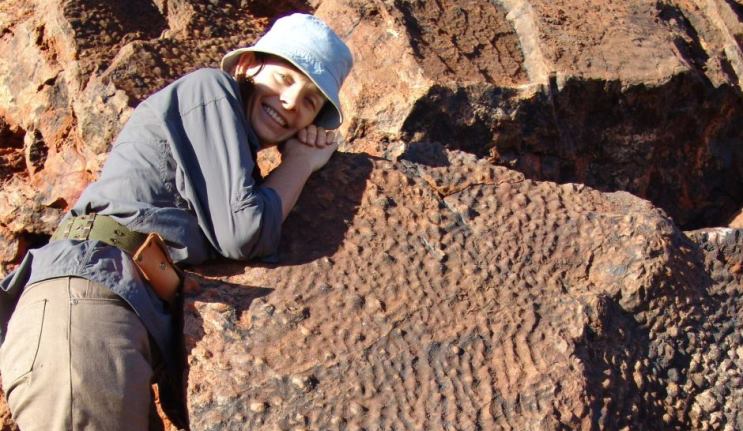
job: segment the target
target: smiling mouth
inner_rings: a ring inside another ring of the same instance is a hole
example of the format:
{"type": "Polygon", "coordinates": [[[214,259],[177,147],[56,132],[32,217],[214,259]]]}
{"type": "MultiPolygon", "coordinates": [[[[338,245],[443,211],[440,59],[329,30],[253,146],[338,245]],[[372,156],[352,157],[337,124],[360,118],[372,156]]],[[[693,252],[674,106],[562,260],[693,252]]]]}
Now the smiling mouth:
{"type": "Polygon", "coordinates": [[[285,119],[275,110],[271,107],[267,105],[263,105],[263,107],[264,111],[282,127],[286,127],[287,123],[285,119]]]}

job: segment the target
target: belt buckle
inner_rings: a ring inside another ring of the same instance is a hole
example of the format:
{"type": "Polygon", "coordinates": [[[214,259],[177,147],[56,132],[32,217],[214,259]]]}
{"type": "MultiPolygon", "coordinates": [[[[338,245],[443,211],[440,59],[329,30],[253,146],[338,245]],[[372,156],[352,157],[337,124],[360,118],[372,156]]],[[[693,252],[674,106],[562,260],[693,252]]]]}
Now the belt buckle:
{"type": "Polygon", "coordinates": [[[77,240],[87,240],[93,228],[97,214],[89,214],[80,216],[70,217],[64,220],[53,234],[51,238],[53,240],[62,240],[66,239],[77,240]]]}
{"type": "Polygon", "coordinates": [[[72,221],[69,232],[66,236],[67,238],[75,240],[87,240],[93,227],[96,218],[96,214],[90,214],[73,218],[72,221]]]}

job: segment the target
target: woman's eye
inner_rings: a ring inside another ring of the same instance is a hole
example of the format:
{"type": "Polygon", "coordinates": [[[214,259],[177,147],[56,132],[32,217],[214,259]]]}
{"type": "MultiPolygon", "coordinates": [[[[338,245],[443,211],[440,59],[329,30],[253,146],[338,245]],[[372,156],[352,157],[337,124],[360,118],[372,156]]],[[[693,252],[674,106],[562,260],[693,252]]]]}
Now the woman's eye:
{"type": "Polygon", "coordinates": [[[308,98],[305,98],[306,102],[311,109],[315,109],[316,104],[314,100],[310,97],[306,97],[308,98]]]}
{"type": "Polygon", "coordinates": [[[291,78],[288,74],[282,73],[277,73],[278,79],[280,81],[285,84],[290,85],[292,84],[291,78]]]}

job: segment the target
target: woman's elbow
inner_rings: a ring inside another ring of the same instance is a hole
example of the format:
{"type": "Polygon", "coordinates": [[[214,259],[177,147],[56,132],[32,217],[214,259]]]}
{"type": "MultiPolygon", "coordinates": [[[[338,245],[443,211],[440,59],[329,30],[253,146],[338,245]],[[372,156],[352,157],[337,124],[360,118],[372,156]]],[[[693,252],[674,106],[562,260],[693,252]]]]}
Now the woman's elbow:
{"type": "Polygon", "coordinates": [[[276,226],[270,223],[255,223],[250,226],[241,226],[222,236],[223,240],[219,242],[219,250],[220,254],[227,258],[237,260],[248,260],[273,254],[275,253],[278,246],[280,235],[280,225],[276,226]]]}
{"type": "Polygon", "coordinates": [[[233,209],[226,224],[227,228],[222,232],[218,232],[220,253],[226,257],[237,260],[247,260],[276,253],[280,236],[282,218],[280,200],[273,191],[260,190],[256,193],[249,193],[233,205],[233,209]]]}

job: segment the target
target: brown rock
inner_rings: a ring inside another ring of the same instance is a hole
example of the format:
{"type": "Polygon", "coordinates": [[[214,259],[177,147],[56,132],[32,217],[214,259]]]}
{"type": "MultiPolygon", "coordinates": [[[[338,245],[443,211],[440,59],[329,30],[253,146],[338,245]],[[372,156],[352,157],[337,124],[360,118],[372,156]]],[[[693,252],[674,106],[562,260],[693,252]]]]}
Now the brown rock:
{"type": "Polygon", "coordinates": [[[0,428],[4,431],[18,431],[18,427],[12,419],[9,409],[4,396],[0,391],[0,428]]]}
{"type": "MultiPolygon", "coordinates": [[[[197,268],[213,280],[187,299],[184,334],[188,352],[189,411],[194,429],[369,429],[373,428],[550,429],[743,429],[740,310],[743,258],[740,230],[727,229],[681,232],[659,207],[684,228],[728,224],[743,204],[742,136],[743,8],[731,0],[615,1],[480,0],[427,2],[252,0],[229,2],[186,0],[115,2],[5,0],[0,16],[0,264],[6,272],[28,248],[42,244],[85,185],[96,177],[111,142],[137,102],[175,78],[200,66],[216,66],[225,50],[250,43],[274,17],[291,9],[316,10],[350,43],[357,64],[343,91],[349,151],[370,155],[341,153],[313,179],[285,227],[279,265],[224,263],[197,268]],[[653,204],[628,194],[596,191],[628,190],[653,204]]],[[[262,157],[262,169],[276,165],[277,154],[262,157]]],[[[0,411],[4,430],[13,425],[0,411]]]]}
{"type": "Polygon", "coordinates": [[[603,194],[583,186],[533,182],[519,174],[459,152],[446,152],[450,166],[434,168],[407,162],[394,163],[341,152],[307,186],[306,192],[285,226],[280,266],[257,266],[226,262],[203,269],[210,275],[229,274],[232,284],[210,287],[187,301],[186,336],[189,355],[189,406],[193,429],[204,429],[218,416],[224,429],[285,427],[298,415],[305,416],[307,429],[327,429],[342,423],[369,429],[384,422],[393,429],[409,422],[422,429],[438,429],[455,422],[463,428],[574,429],[600,422],[602,428],[681,427],[688,423],[689,395],[700,394],[704,388],[674,386],[667,376],[687,373],[678,361],[684,351],[704,351],[710,342],[684,347],[689,333],[704,341],[708,335],[698,324],[714,303],[703,288],[703,264],[693,246],[658,209],[626,193],[603,194]],[[254,414],[246,406],[254,399],[282,398],[282,408],[254,414]],[[223,371],[223,364],[236,355],[266,358],[266,362],[223,371]],[[206,358],[194,352],[216,345],[225,347],[223,353],[206,358]],[[311,392],[302,384],[309,372],[317,380],[311,392]],[[219,393],[233,394],[222,404],[213,401],[219,393]],[[229,420],[239,411],[246,423],[229,420]],[[304,308],[300,325],[292,316],[304,308]],[[216,315],[214,304],[228,306],[216,315]],[[327,182],[343,185],[328,191],[327,182]],[[201,383],[219,380],[219,387],[201,383]]]}
{"type": "Polygon", "coordinates": [[[523,171],[529,178],[583,183],[605,190],[626,190],[655,202],[685,228],[719,225],[728,221],[743,199],[742,155],[737,144],[743,137],[739,124],[743,122],[741,40],[743,32],[739,5],[729,1],[605,1],[595,2],[510,0],[498,2],[474,0],[463,2],[322,2],[317,13],[330,19],[353,46],[357,65],[343,91],[353,119],[345,128],[356,138],[352,148],[390,157],[400,156],[395,143],[404,140],[409,148],[400,157],[421,162],[416,147],[438,142],[523,171]]]}
{"type": "Polygon", "coordinates": [[[733,217],[728,225],[729,227],[739,229],[743,228],[743,210],[741,210],[736,213],[733,217]]]}
{"type": "Polygon", "coordinates": [[[700,411],[709,414],[710,421],[713,413],[720,413],[722,423],[732,425],[735,430],[743,425],[743,377],[740,366],[732,366],[731,361],[737,357],[743,340],[743,327],[741,323],[743,303],[743,273],[737,270],[743,260],[743,229],[715,228],[686,232],[698,245],[703,257],[710,293],[716,300],[717,304],[705,318],[712,329],[708,337],[714,340],[697,357],[703,371],[692,376],[694,382],[697,386],[706,390],[704,395],[696,400],[700,411]],[[717,400],[722,400],[722,406],[717,405],[717,400]]]}

